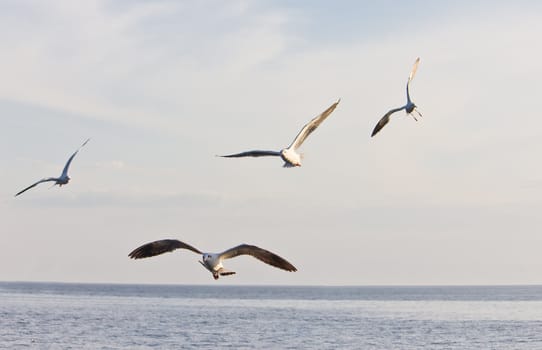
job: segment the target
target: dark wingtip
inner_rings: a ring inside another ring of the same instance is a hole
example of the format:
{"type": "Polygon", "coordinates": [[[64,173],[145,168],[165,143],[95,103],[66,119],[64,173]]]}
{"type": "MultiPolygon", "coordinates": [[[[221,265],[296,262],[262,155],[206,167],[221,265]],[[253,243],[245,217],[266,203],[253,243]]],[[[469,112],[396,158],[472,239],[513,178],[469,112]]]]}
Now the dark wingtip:
{"type": "Polygon", "coordinates": [[[137,260],[140,259],[147,258],[148,256],[139,251],[135,252],[133,252],[128,255],[131,259],[137,260]]]}
{"type": "Polygon", "coordinates": [[[142,250],[140,246],[139,248],[137,248],[128,254],[128,257],[132,259],[140,259],[146,257],[142,254],[142,250]]]}
{"type": "Polygon", "coordinates": [[[284,259],[282,260],[284,260],[281,268],[289,272],[296,272],[297,270],[297,268],[292,264],[284,259]]]}

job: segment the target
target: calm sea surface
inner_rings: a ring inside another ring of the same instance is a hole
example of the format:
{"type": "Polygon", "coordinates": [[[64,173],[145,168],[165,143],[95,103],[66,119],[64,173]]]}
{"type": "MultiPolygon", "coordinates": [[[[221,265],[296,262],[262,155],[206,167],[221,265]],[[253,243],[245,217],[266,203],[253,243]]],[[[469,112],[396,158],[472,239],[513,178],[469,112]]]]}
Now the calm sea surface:
{"type": "Polygon", "coordinates": [[[30,283],[0,282],[0,349],[302,349],[542,349],[542,286],[486,287],[299,287],[189,286],[30,283]]]}

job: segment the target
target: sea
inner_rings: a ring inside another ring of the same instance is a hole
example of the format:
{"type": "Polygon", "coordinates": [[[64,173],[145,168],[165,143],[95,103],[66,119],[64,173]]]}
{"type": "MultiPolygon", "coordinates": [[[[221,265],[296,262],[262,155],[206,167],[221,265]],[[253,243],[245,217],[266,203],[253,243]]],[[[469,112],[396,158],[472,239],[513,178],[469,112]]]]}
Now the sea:
{"type": "Polygon", "coordinates": [[[365,286],[361,287],[164,285],[80,284],[18,282],[0,282],[0,349],[542,349],[542,286],[365,286]]]}

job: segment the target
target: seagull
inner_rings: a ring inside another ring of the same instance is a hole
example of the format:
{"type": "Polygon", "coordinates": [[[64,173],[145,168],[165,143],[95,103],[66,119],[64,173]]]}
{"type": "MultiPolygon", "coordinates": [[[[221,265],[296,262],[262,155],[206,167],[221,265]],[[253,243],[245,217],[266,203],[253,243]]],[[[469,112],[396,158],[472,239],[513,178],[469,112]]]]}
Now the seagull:
{"type": "Polygon", "coordinates": [[[235,274],[235,271],[226,270],[221,263],[225,259],[229,259],[241,255],[250,255],[265,263],[287,271],[297,271],[297,269],[289,262],[277,255],[264,249],[252,245],[242,244],[227,250],[221,253],[204,253],[190,245],[175,239],[164,239],[148,243],[141,246],[132,251],[129,255],[130,258],[137,259],[150,257],[173,251],[180,248],[187,249],[202,256],[203,261],[199,261],[204,267],[212,273],[214,279],[216,280],[221,276],[225,276],[235,274]]]}
{"type": "Polygon", "coordinates": [[[53,186],[58,185],[60,186],[65,185],[70,181],[70,177],[68,175],[68,170],[71,163],[73,159],[82,147],[86,145],[89,142],[90,138],[89,138],[74,152],[68,160],[59,178],[54,177],[44,178],[31,185],[17,193],[15,197],[19,195],[41,183],[54,181],[53,186]]]}
{"type": "Polygon", "coordinates": [[[247,157],[276,156],[280,156],[285,162],[283,167],[296,167],[301,165],[302,154],[298,153],[297,150],[305,140],[335,109],[340,101],[340,99],[319,115],[314,118],[305,125],[303,127],[293,141],[288,147],[278,151],[255,150],[234,154],[219,156],[222,157],[230,158],[247,157]]]}
{"type": "Polygon", "coordinates": [[[409,76],[406,87],[407,98],[407,102],[404,106],[397,108],[389,110],[379,121],[375,127],[372,133],[371,137],[375,136],[389,121],[391,115],[396,112],[403,110],[403,109],[417,121],[416,117],[410,113],[415,112],[421,117],[423,117],[418,110],[416,105],[412,102],[409,93],[409,85],[415,74],[417,70],[418,65],[421,59],[418,57],[415,62],[409,76]]]}

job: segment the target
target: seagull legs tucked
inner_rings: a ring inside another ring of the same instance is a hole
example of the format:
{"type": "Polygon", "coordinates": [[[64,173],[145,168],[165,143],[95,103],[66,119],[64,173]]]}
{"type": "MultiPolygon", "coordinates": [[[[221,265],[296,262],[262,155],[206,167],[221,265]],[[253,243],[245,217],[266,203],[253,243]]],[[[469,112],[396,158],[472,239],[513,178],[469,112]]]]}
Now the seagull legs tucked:
{"type": "Polygon", "coordinates": [[[221,260],[220,256],[216,254],[203,254],[202,257],[203,261],[198,261],[204,268],[211,272],[215,280],[219,279],[219,276],[223,276],[235,274],[235,272],[224,269],[221,260]]]}

